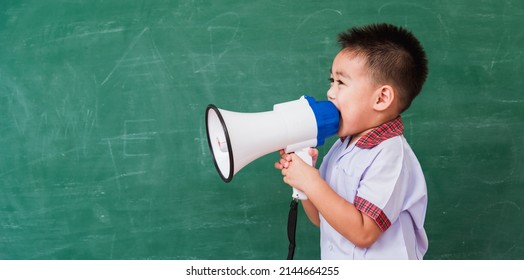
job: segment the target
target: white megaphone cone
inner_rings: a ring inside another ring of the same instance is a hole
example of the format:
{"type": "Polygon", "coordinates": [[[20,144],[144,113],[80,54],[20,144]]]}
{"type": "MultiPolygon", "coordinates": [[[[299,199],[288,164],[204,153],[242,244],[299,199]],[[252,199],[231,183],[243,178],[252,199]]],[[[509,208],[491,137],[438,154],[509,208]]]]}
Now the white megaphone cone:
{"type": "MultiPolygon", "coordinates": [[[[262,156],[272,152],[284,149],[286,153],[294,152],[312,166],[312,161],[308,151],[309,147],[321,146],[327,138],[337,133],[339,126],[339,113],[334,104],[328,101],[315,101],[312,97],[304,96],[297,100],[274,105],[273,111],[254,113],[242,113],[229,111],[218,108],[212,104],[207,107],[206,114],[206,125],[208,141],[213,157],[215,165],[221,178],[226,182],[230,182],[235,174],[246,165],[262,156]]],[[[308,199],[304,194],[294,189],[293,198],[308,199]]]]}

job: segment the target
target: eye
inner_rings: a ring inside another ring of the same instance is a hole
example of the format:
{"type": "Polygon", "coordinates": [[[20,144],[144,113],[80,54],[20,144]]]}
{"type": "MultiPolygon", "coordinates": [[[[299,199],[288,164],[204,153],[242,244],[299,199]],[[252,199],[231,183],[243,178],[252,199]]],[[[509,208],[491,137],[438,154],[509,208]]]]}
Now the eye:
{"type": "Polygon", "coordinates": [[[331,84],[336,83],[338,85],[345,85],[344,82],[343,82],[340,80],[335,80],[335,79],[330,77],[329,79],[328,79],[331,84]]]}

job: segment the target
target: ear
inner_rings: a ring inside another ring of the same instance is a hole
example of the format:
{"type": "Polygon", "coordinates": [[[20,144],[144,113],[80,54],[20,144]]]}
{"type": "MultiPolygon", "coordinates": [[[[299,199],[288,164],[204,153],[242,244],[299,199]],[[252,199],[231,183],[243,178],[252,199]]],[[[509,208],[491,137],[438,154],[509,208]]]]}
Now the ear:
{"type": "Polygon", "coordinates": [[[383,85],[375,91],[375,98],[373,106],[374,109],[378,111],[384,111],[393,106],[394,102],[396,102],[396,93],[394,89],[389,85],[383,85]]]}

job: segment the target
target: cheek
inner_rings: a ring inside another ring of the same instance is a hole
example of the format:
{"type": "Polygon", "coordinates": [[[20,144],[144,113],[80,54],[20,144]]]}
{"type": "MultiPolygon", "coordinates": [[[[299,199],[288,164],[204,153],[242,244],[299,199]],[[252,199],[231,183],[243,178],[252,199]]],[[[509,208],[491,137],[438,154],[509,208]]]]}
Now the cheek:
{"type": "Polygon", "coordinates": [[[361,125],[360,126],[361,120],[361,115],[358,109],[358,106],[352,106],[346,105],[346,107],[342,110],[341,111],[341,125],[339,130],[339,134],[341,134],[341,136],[346,136],[355,134],[358,130],[361,125]]]}
{"type": "Polygon", "coordinates": [[[347,110],[341,111],[343,112],[341,115],[341,125],[340,127],[342,131],[347,132],[353,127],[354,127],[354,116],[350,111],[346,109],[347,110]]]}
{"type": "Polygon", "coordinates": [[[338,94],[334,100],[333,101],[334,103],[340,111],[342,111],[346,108],[347,108],[349,103],[346,96],[343,94],[338,94]]]}

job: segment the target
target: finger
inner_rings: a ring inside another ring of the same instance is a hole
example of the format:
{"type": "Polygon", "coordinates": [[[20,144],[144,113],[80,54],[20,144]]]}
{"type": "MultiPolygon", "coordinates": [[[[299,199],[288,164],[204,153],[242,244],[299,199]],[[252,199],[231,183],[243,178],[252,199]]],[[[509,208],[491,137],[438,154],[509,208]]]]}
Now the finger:
{"type": "Polygon", "coordinates": [[[275,168],[278,169],[283,169],[283,167],[281,163],[280,162],[276,162],[274,165],[275,168]]]}
{"type": "Polygon", "coordinates": [[[286,154],[283,154],[281,158],[289,162],[290,161],[292,161],[292,154],[284,153],[286,154]]]}
{"type": "Polygon", "coordinates": [[[314,158],[317,157],[318,157],[318,149],[312,148],[310,148],[309,151],[309,155],[314,158]]]}
{"type": "Polygon", "coordinates": [[[280,163],[280,165],[284,168],[288,168],[290,164],[290,162],[284,159],[281,159],[279,163],[280,163]]]}

